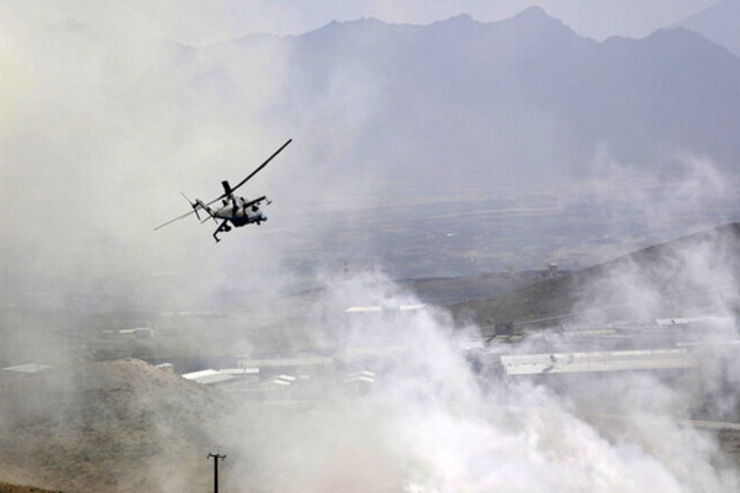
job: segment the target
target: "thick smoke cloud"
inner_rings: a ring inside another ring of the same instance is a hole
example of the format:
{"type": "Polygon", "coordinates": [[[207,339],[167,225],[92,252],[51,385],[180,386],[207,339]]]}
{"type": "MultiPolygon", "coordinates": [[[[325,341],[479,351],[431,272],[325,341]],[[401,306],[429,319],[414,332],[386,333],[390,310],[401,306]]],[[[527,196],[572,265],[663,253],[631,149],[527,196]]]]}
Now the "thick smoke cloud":
{"type": "Polygon", "coordinates": [[[621,162],[614,158],[607,146],[600,146],[588,170],[593,180],[586,192],[604,214],[610,214],[617,220],[631,213],[631,218],[642,221],[647,231],[655,232],[672,228],[701,228],[704,213],[720,204],[731,202],[734,197],[727,170],[722,170],[709,158],[682,152],[666,157],[664,164],[648,173],[639,166],[621,162]]]}
{"type": "MultiPolygon", "coordinates": [[[[250,170],[244,163],[259,163],[288,137],[277,131],[265,136],[254,115],[268,104],[279,82],[281,54],[267,50],[244,61],[222,77],[211,68],[231,53],[209,53],[201,64],[187,62],[195,55],[190,48],[119,27],[107,29],[70,19],[34,30],[18,19],[4,19],[2,102],[3,113],[0,149],[2,164],[2,239],[4,273],[26,284],[14,291],[55,308],[65,303],[64,292],[90,292],[99,278],[113,278],[130,284],[149,285],[153,276],[177,274],[167,292],[192,276],[200,276],[203,282],[192,296],[210,297],[222,264],[204,247],[211,247],[209,234],[194,227],[154,234],[153,226],[181,213],[187,205],[179,196],[178,190],[206,198],[220,191],[220,179],[240,180],[250,170]],[[224,95],[218,84],[228,76],[238,92],[224,95]]],[[[252,241],[250,251],[264,265],[271,262],[271,245],[252,241]]],[[[167,294],[159,291],[160,301],[166,301],[167,294]]],[[[132,306],[140,303],[132,292],[132,306]]],[[[256,185],[267,186],[264,178],[256,185]]]]}
{"type": "MultiPolygon", "coordinates": [[[[151,289],[148,297],[130,293],[130,306],[180,305],[220,298],[224,282],[244,291],[257,283],[264,294],[276,292],[293,278],[281,252],[296,247],[291,234],[297,224],[305,232],[313,221],[311,213],[338,207],[351,208],[368,202],[351,197],[370,195],[379,185],[372,170],[359,177],[326,175],[322,162],[352,162],[351,148],[371,116],[378,91],[372,75],[349,66],[345,72],[330,74],[329,91],[305,104],[290,100],[286,79],[288,54],[284,44],[269,36],[259,41],[218,43],[196,49],[170,40],[168,30],[130,29],[131,6],[89,8],[75,2],[68,12],[89,14],[78,18],[64,18],[45,24],[29,20],[33,15],[24,8],[4,10],[2,53],[2,116],[0,140],[3,271],[12,285],[22,284],[16,295],[55,308],[67,303],[64,292],[89,293],[101,279],[115,278],[122,283],[151,289]],[[259,231],[244,231],[241,242],[223,242],[214,252],[210,225],[198,228],[194,220],[185,220],[155,234],[152,227],[188,210],[178,192],[208,200],[221,192],[220,180],[239,181],[290,137],[295,142],[242,190],[247,197],[265,192],[276,203],[266,211],[272,220],[259,231]]],[[[162,18],[175,4],[160,4],[140,10],[139,15],[162,18]]],[[[301,242],[321,237],[325,226],[316,226],[301,242]]]]}
{"type": "Polygon", "coordinates": [[[578,224],[589,224],[588,228],[581,230],[578,238],[573,238],[562,248],[553,252],[553,258],[575,259],[581,267],[602,263],[636,250],[692,233],[707,230],[734,220],[737,206],[735,186],[731,171],[723,168],[709,158],[679,151],[665,157],[663,163],[648,172],[643,166],[617,160],[606,145],[601,145],[584,171],[585,180],[561,185],[568,192],[558,199],[563,208],[579,211],[578,224]]]}
{"type": "MultiPolygon", "coordinates": [[[[434,309],[346,317],[341,310],[363,298],[367,304],[401,305],[417,302],[376,272],[363,274],[349,280],[333,280],[316,310],[322,327],[354,348],[385,348],[385,353],[363,369],[376,371],[376,381],[366,395],[355,398],[327,398],[269,419],[254,408],[246,415],[256,425],[249,436],[233,436],[227,447],[245,463],[231,468],[231,484],[291,491],[413,491],[417,492],[486,491],[640,491],[648,487],[668,491],[731,491],[739,485],[736,471],[725,462],[713,435],[676,423],[688,410],[683,392],[652,376],[624,374],[617,377],[584,378],[555,385],[487,376],[483,385],[464,357],[471,340],[453,329],[449,316],[434,309]],[[599,414],[618,417],[607,421],[599,414]]],[[[511,351],[511,347],[492,347],[492,351],[511,351]]]]}

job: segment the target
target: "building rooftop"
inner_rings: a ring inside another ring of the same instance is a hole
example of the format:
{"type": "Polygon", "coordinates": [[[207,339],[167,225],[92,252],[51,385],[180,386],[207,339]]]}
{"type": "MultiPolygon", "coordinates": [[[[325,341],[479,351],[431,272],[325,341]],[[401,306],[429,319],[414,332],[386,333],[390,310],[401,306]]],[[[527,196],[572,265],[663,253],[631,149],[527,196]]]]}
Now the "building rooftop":
{"type": "Polygon", "coordinates": [[[427,304],[413,304],[411,305],[400,305],[382,306],[378,305],[368,306],[352,306],[344,310],[344,313],[353,313],[374,312],[397,311],[405,311],[418,310],[424,308],[427,304]]]}
{"type": "Polygon", "coordinates": [[[52,368],[52,366],[38,363],[29,363],[20,365],[11,366],[0,369],[1,372],[9,374],[31,374],[41,372],[52,368]]]}
{"type": "Polygon", "coordinates": [[[660,350],[646,350],[599,352],[569,353],[505,355],[500,358],[505,371],[509,375],[524,375],[562,373],[579,373],[636,370],[679,369],[694,368],[698,366],[697,360],[685,349],[664,349],[660,350]]]}
{"type": "Polygon", "coordinates": [[[212,369],[197,371],[188,373],[181,375],[182,378],[206,385],[213,385],[231,380],[238,377],[212,369]]]}

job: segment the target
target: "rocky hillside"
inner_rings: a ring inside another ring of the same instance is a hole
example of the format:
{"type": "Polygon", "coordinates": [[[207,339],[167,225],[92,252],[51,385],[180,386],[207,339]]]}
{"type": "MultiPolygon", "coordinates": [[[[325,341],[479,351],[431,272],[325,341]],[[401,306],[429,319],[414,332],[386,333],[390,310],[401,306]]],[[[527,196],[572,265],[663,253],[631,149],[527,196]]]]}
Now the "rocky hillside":
{"type": "Polygon", "coordinates": [[[228,401],[219,393],[137,360],[124,360],[57,370],[42,376],[2,378],[0,385],[0,480],[70,491],[144,491],[177,490],[162,484],[172,477],[183,478],[206,489],[210,479],[208,465],[204,458],[214,444],[209,427],[212,417],[222,415],[228,408],[228,401]]]}
{"type": "Polygon", "coordinates": [[[561,316],[576,313],[588,318],[595,314],[601,319],[635,319],[717,314],[724,314],[735,310],[738,287],[734,279],[740,268],[740,224],[732,223],[715,229],[690,235],[634,252],[606,263],[555,279],[551,279],[487,300],[459,303],[449,306],[459,319],[471,318],[484,327],[493,326],[496,322],[509,321],[521,322],[536,319],[561,316]]]}
{"type": "Polygon", "coordinates": [[[0,493],[58,493],[52,490],[47,490],[38,488],[15,485],[0,482],[0,493]]]}

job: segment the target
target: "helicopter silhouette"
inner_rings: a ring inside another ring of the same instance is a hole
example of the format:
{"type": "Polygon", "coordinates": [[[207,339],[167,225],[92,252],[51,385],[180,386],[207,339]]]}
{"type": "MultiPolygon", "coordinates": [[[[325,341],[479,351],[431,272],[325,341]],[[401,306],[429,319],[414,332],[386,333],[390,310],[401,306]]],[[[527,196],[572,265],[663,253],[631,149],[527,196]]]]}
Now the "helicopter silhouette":
{"type": "Polygon", "coordinates": [[[268,206],[271,202],[265,195],[249,201],[243,197],[234,196],[234,192],[242,186],[260,171],[287,146],[291,143],[293,139],[289,139],[263,163],[233,188],[227,180],[221,182],[224,192],[218,197],[208,202],[197,199],[193,202],[188,197],[181,193],[186,200],[191,204],[192,210],[156,227],[155,231],[193,214],[204,224],[210,218],[219,224],[213,235],[217,244],[220,240],[218,234],[230,232],[234,228],[238,228],[250,224],[260,224],[267,220],[267,216],[261,211],[260,204],[264,201],[268,206]],[[202,220],[199,211],[205,212],[208,216],[202,220]],[[221,200],[221,205],[214,208],[210,207],[221,200]]]}

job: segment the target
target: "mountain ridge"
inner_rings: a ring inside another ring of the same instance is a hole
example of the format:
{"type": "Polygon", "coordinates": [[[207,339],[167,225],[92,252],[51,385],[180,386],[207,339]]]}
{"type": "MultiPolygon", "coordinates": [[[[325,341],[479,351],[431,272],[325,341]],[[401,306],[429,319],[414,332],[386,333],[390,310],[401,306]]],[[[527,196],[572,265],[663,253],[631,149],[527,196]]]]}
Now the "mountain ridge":
{"type": "Polygon", "coordinates": [[[671,27],[681,26],[696,32],[733,53],[736,57],[740,58],[740,35],[736,25],[740,17],[740,0],[722,0],[697,13],[690,16],[672,25],[671,27]]]}
{"type": "MultiPolygon", "coordinates": [[[[740,146],[725,137],[740,129],[740,119],[730,111],[740,106],[740,64],[719,47],[692,32],[683,29],[659,31],[641,40],[611,38],[601,43],[580,36],[556,19],[532,13],[493,23],[482,23],[461,15],[423,27],[385,24],[381,21],[335,24],[330,40],[322,30],[291,38],[287,91],[298,91],[297,101],[329,100],[348,84],[363,84],[372,91],[359,97],[375,98],[365,128],[376,135],[360,134],[357,152],[372,157],[384,154],[385,149],[424,145],[412,151],[416,161],[429,163],[437,175],[446,173],[444,162],[452,161],[461,149],[467,149],[473,176],[492,162],[511,162],[514,167],[527,167],[527,178],[541,177],[543,161],[581,171],[603,143],[622,161],[654,163],[680,150],[709,155],[727,169],[738,161],[740,146]],[[336,74],[342,74],[341,86],[337,86],[336,74]]],[[[413,176],[423,176],[425,167],[407,163],[413,176]]]]}
{"type": "MultiPolygon", "coordinates": [[[[175,57],[174,64],[159,63],[150,70],[173,70],[165,76],[182,78],[172,84],[183,91],[185,101],[202,101],[198,110],[183,109],[184,119],[194,122],[184,130],[197,136],[201,115],[213,112],[235,124],[253,121],[270,128],[288,129],[299,141],[322,135],[304,155],[316,184],[336,178],[350,194],[354,182],[371,183],[400,194],[415,189],[435,190],[441,186],[464,188],[484,182],[492,186],[522,186],[556,180],[598,176],[605,171],[598,157],[605,151],[614,161],[649,171],[676,166],[676,155],[705,156],[727,175],[736,175],[740,156],[740,111],[740,61],[724,48],[685,28],[659,30],[641,40],[613,37],[601,42],[580,35],[535,6],[511,18],[494,22],[480,22],[465,14],[426,25],[390,24],[373,18],[331,23],[305,34],[286,36],[252,35],[198,48],[167,45],[158,55],[175,57]],[[335,152],[324,149],[327,139],[335,144],[335,152]]],[[[70,36],[80,36],[78,24],[74,25],[70,36]]],[[[142,79],[134,83],[148,87],[142,79]]]]}

